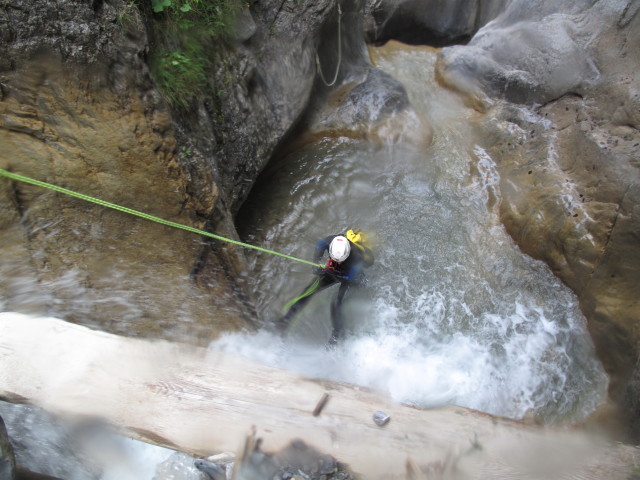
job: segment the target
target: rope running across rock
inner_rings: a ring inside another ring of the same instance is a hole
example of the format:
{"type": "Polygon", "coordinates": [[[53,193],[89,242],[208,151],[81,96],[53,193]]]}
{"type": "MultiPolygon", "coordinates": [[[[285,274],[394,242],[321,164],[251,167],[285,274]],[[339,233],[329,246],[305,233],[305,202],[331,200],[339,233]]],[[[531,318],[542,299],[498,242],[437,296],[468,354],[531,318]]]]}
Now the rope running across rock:
{"type": "Polygon", "coordinates": [[[274,255],[302,263],[323,268],[323,265],[268,249],[231,239],[192,227],[167,220],[109,202],[87,195],[80,193],[58,186],[0,169],[0,175],[10,179],[42,187],[96,204],[136,216],[158,223],[216,239],[220,241],[274,255]]]}

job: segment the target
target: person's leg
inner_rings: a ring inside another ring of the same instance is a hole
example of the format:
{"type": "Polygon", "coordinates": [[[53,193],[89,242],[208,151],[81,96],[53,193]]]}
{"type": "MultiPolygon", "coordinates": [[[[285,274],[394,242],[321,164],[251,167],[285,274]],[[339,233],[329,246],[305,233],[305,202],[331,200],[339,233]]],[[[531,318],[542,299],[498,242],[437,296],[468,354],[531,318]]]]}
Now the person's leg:
{"type": "Polygon", "coordinates": [[[332,303],[331,308],[331,317],[333,330],[328,344],[336,344],[342,333],[344,326],[344,321],[342,311],[342,304],[345,296],[350,287],[349,283],[341,283],[338,293],[332,303]]]}
{"type": "Polygon", "coordinates": [[[282,332],[286,331],[289,324],[296,314],[305,307],[313,295],[334,283],[334,280],[326,276],[322,276],[317,278],[306,287],[299,296],[293,299],[288,303],[289,307],[286,313],[279,319],[275,323],[277,330],[282,332]]]}

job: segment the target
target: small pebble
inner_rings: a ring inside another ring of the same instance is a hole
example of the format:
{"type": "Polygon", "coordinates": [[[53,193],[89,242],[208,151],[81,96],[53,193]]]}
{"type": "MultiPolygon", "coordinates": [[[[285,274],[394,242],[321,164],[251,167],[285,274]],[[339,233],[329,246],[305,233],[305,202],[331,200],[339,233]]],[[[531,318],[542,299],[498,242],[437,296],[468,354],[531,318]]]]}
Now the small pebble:
{"type": "Polygon", "coordinates": [[[376,411],[373,416],[373,419],[375,423],[379,426],[383,426],[387,424],[390,420],[390,416],[385,413],[381,411],[376,411]]]}

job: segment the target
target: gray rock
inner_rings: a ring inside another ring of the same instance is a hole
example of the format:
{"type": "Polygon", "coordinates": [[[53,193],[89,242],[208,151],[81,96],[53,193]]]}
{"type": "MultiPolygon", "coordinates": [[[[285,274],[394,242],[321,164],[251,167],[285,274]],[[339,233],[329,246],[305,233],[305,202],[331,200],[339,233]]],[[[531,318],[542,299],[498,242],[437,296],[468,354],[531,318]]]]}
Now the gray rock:
{"type": "Polygon", "coordinates": [[[513,102],[526,104],[537,103],[543,104],[569,93],[584,94],[589,84],[597,80],[600,74],[589,46],[589,35],[584,29],[589,13],[589,2],[575,3],[567,8],[556,2],[533,2],[515,1],[493,22],[478,31],[468,45],[444,48],[441,54],[441,64],[444,78],[459,78],[461,83],[474,83],[490,97],[501,97],[513,102]]]}
{"type": "Polygon", "coordinates": [[[323,475],[327,475],[335,473],[338,467],[337,463],[333,457],[329,455],[321,455],[318,459],[318,472],[323,475]]]}
{"type": "Polygon", "coordinates": [[[366,7],[366,32],[368,41],[375,43],[383,43],[391,39],[411,44],[419,44],[441,46],[467,42],[480,28],[501,13],[509,2],[508,0],[380,0],[368,0],[366,7]]]}
{"type": "Polygon", "coordinates": [[[250,39],[257,31],[257,26],[252,16],[249,8],[241,8],[236,14],[233,20],[233,29],[232,31],[233,39],[237,41],[244,42],[250,39]]]}
{"type": "Polygon", "coordinates": [[[387,424],[390,420],[390,416],[385,413],[382,411],[375,411],[373,415],[373,419],[377,426],[383,426],[387,424]]]}
{"type": "Polygon", "coordinates": [[[0,29],[3,33],[0,38],[5,50],[0,65],[0,70],[15,68],[24,58],[44,49],[58,53],[66,59],[82,63],[97,63],[102,56],[113,58],[132,53],[137,49],[135,45],[141,38],[126,39],[115,26],[118,7],[124,3],[117,1],[112,3],[102,2],[46,2],[36,3],[26,0],[4,2],[0,11],[0,29]]]}
{"type": "Polygon", "coordinates": [[[289,445],[279,452],[267,453],[256,450],[243,462],[238,465],[237,476],[243,480],[260,480],[268,478],[275,480],[292,480],[296,479],[317,480],[355,480],[357,477],[349,471],[346,467],[335,460],[332,456],[321,453],[300,440],[293,440],[289,445]]]}
{"type": "Polygon", "coordinates": [[[196,459],[194,462],[194,466],[199,470],[205,474],[208,479],[213,480],[226,480],[226,469],[217,464],[216,463],[201,459],[196,459]]]}
{"type": "Polygon", "coordinates": [[[0,416],[0,480],[13,480],[15,477],[15,468],[16,470],[15,459],[13,449],[5,427],[4,422],[0,416]]]}
{"type": "MultiPolygon", "coordinates": [[[[200,102],[196,107],[199,116],[186,116],[181,119],[185,133],[207,160],[210,168],[217,172],[220,190],[229,213],[234,215],[244,201],[257,177],[267,163],[276,148],[300,117],[306,108],[316,80],[315,58],[322,29],[327,22],[333,25],[332,16],[336,14],[336,0],[323,0],[316,2],[255,2],[249,10],[255,26],[250,38],[242,44],[219,50],[216,54],[216,71],[210,88],[219,95],[200,102]]],[[[344,15],[345,28],[350,28],[350,16],[344,15]]]]}

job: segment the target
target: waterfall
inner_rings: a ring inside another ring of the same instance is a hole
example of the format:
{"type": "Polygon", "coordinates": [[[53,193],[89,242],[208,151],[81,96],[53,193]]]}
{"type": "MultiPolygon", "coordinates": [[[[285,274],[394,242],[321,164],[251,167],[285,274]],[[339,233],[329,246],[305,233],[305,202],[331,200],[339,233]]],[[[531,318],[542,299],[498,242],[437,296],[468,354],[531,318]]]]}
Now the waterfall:
{"type": "MultiPolygon", "coordinates": [[[[438,86],[434,79],[435,49],[389,45],[373,52],[379,67],[404,84],[414,109],[434,130],[434,143],[425,149],[402,140],[402,126],[381,144],[342,138],[321,140],[277,161],[253,192],[254,199],[241,217],[248,241],[308,258],[317,239],[357,226],[376,238],[377,261],[368,273],[368,287],[351,294],[346,306],[348,335],[335,351],[327,351],[324,344],[330,332],[329,307],[332,291],[319,293],[300,316],[290,337],[283,342],[264,331],[257,335],[229,334],[214,342],[210,347],[236,351],[253,359],[313,377],[335,379],[374,388],[399,401],[425,407],[455,404],[518,419],[530,414],[546,422],[576,422],[585,419],[606,397],[607,378],[595,354],[575,295],[554,276],[547,266],[521,253],[498,220],[499,177],[492,159],[481,147],[475,117],[481,115],[464,105],[459,96],[438,86]]],[[[278,318],[280,308],[312,278],[308,270],[261,255],[253,257],[254,284],[260,311],[267,322],[278,318]]]]}

